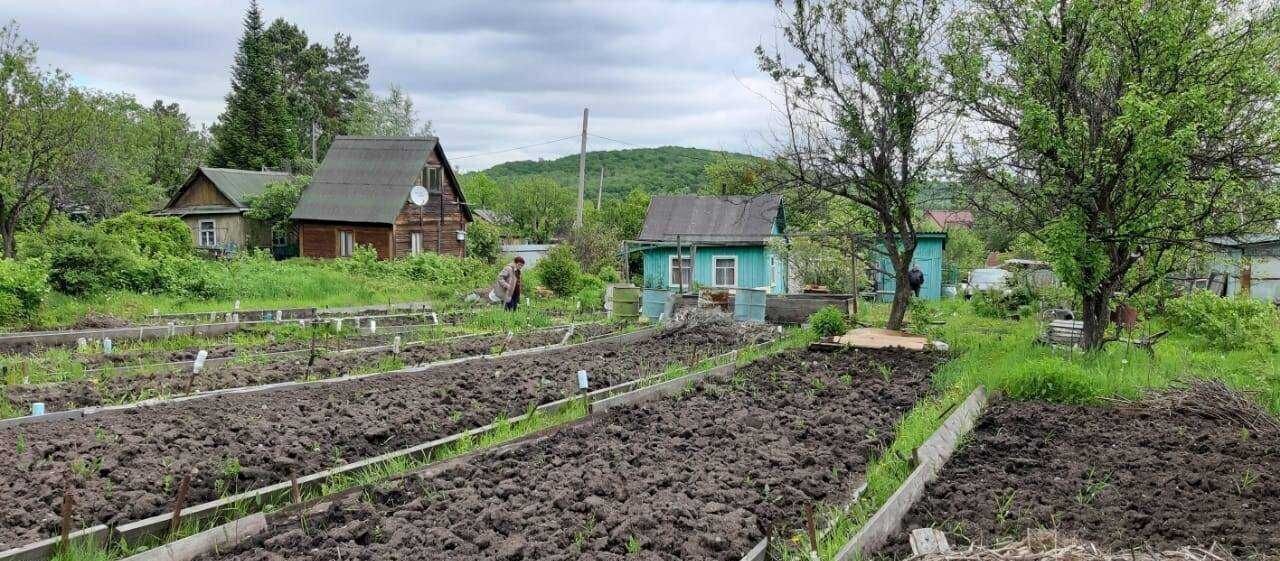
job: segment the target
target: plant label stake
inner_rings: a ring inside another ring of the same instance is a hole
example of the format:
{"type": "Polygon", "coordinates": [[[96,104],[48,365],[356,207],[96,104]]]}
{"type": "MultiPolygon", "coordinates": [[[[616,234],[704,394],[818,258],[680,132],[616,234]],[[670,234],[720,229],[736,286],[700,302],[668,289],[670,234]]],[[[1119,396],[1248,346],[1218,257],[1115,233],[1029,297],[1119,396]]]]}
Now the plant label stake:
{"type": "Polygon", "coordinates": [[[814,561],[818,561],[817,541],[814,509],[812,503],[806,505],[806,531],[808,535],[810,547],[810,556],[814,561]]]}
{"type": "Polygon", "coordinates": [[[238,313],[232,313],[231,316],[231,322],[234,323],[239,323],[240,321],[240,317],[238,313]]]}
{"type": "Polygon", "coordinates": [[[181,520],[181,512],[185,502],[189,489],[191,475],[189,471],[183,477],[180,483],[176,498],[174,504],[169,533],[172,535],[176,534],[181,520]]]}
{"type": "Polygon", "coordinates": [[[168,332],[167,337],[171,338],[175,336],[176,330],[175,322],[171,321],[168,324],[168,332]]]}
{"type": "Polygon", "coordinates": [[[302,498],[301,497],[300,488],[296,476],[291,478],[291,491],[293,503],[296,504],[300,503],[302,498]]]}
{"type": "Polygon", "coordinates": [[[283,321],[284,317],[284,312],[281,310],[277,310],[276,313],[276,321],[278,322],[283,321]]]}
{"type": "Polygon", "coordinates": [[[343,322],[343,318],[337,318],[335,321],[335,333],[340,333],[342,329],[343,322]]]}
{"type": "Polygon", "coordinates": [[[235,300],[233,306],[233,310],[239,311],[240,307],[240,300],[236,299],[238,300],[235,300]]]}
{"type": "Polygon", "coordinates": [[[105,338],[102,340],[103,350],[104,355],[110,355],[113,350],[113,340],[109,338],[105,338]]]}
{"type": "Polygon", "coordinates": [[[393,354],[400,354],[401,350],[401,337],[397,335],[394,339],[393,344],[393,354]]]}
{"type": "Polygon", "coordinates": [[[209,351],[201,349],[198,353],[192,367],[192,372],[187,385],[186,393],[191,394],[196,376],[202,371],[209,351]]]}
{"type": "Polygon", "coordinates": [[[157,308],[153,308],[152,315],[154,316],[158,316],[159,314],[159,309],[157,308]]]}
{"type": "Polygon", "coordinates": [[[433,325],[439,325],[439,322],[437,314],[435,312],[431,312],[431,314],[433,325]]]}
{"type": "Polygon", "coordinates": [[[309,359],[308,357],[308,368],[313,367],[316,356],[316,341],[317,331],[313,322],[310,332],[309,359]]]}
{"type": "Polygon", "coordinates": [[[369,322],[369,326],[370,334],[375,334],[377,329],[377,325],[376,320],[370,319],[369,322]]]}
{"type": "Polygon", "coordinates": [[[87,347],[87,339],[83,337],[77,338],[77,349],[80,351],[84,351],[87,347]]]}
{"type": "Polygon", "coordinates": [[[589,377],[587,370],[578,370],[577,375],[577,382],[579,390],[582,395],[587,414],[591,414],[591,403],[588,397],[589,377]]]}
{"type": "Polygon", "coordinates": [[[68,551],[69,545],[69,538],[71,530],[71,516],[74,505],[74,501],[70,489],[66,489],[64,492],[61,510],[61,538],[60,545],[61,549],[64,553],[68,551]]]}
{"type": "Polygon", "coordinates": [[[31,416],[37,416],[44,415],[46,411],[45,408],[45,403],[41,402],[35,402],[31,404],[31,416]]]}

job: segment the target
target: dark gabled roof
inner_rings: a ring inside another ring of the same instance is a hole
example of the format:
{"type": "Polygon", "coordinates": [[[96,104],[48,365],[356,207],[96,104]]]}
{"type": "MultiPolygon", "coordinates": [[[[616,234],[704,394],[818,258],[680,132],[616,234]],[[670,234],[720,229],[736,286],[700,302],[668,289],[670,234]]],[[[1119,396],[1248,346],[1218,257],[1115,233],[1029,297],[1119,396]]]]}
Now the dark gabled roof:
{"type": "Polygon", "coordinates": [[[1210,244],[1227,247],[1239,247],[1255,245],[1263,245],[1275,243],[1280,243],[1280,234],[1260,234],[1243,234],[1235,236],[1223,236],[1211,237],[1206,239],[1210,244]]]}
{"type": "MultiPolygon", "coordinates": [[[[436,137],[371,137],[339,136],[332,143],[323,162],[317,170],[310,185],[306,188],[292,216],[296,220],[312,220],[392,224],[408,199],[409,191],[418,181],[432,151],[440,147],[436,137]]],[[[454,186],[456,195],[468,220],[472,219],[456,178],[441,149],[439,153],[442,167],[450,185],[454,186]]]]}
{"type": "Polygon", "coordinates": [[[238,208],[243,209],[247,208],[249,199],[263,193],[269,184],[289,179],[293,176],[287,172],[264,171],[253,171],[200,166],[193,172],[165,206],[165,210],[173,206],[190,187],[198,177],[203,176],[209,179],[212,184],[238,208]]]}
{"type": "Polygon", "coordinates": [[[762,242],[771,235],[782,211],[780,195],[761,195],[757,196],[658,196],[651,199],[643,228],[638,241],[675,241],[678,234],[681,242],[762,242]]]}

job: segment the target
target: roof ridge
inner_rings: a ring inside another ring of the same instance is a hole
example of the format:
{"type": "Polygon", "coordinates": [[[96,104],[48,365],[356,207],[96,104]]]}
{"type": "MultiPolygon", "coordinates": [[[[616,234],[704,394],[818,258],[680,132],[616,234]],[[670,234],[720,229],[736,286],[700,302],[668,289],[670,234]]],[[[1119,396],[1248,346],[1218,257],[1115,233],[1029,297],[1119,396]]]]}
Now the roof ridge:
{"type": "Polygon", "coordinates": [[[224,168],[208,166],[198,166],[202,170],[209,170],[230,172],[260,174],[270,174],[293,175],[289,172],[270,170],[264,171],[246,170],[231,168],[224,168]]]}

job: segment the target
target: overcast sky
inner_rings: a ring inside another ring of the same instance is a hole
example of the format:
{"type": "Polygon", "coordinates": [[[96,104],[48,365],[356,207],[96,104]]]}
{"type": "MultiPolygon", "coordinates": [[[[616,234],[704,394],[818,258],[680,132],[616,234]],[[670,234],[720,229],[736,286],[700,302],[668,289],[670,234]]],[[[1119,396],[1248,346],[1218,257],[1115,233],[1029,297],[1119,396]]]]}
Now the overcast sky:
{"type": "MultiPolygon", "coordinates": [[[[756,69],[753,48],[778,41],[772,1],[665,1],[599,0],[588,2],[391,0],[367,3],[338,0],[262,0],[265,20],[282,17],[304,28],[312,40],[329,44],[335,31],[351,34],[371,65],[370,84],[381,94],[393,83],[403,86],[412,96],[422,118],[431,120],[454,164],[466,170],[481,169],[502,161],[556,157],[577,152],[577,139],[494,154],[485,154],[577,134],[583,107],[591,107],[590,133],[644,146],[678,145],[759,153],[765,150],[772,116],[766,97],[773,91],[767,78],[756,69]]],[[[132,92],[145,104],[157,98],[178,102],[196,122],[212,123],[222,110],[232,61],[247,0],[221,1],[125,0],[102,2],[63,0],[0,0],[0,17],[17,19],[23,34],[40,45],[40,63],[67,70],[80,84],[104,90],[132,92]]],[[[589,150],[630,147],[592,137],[589,150]]]]}

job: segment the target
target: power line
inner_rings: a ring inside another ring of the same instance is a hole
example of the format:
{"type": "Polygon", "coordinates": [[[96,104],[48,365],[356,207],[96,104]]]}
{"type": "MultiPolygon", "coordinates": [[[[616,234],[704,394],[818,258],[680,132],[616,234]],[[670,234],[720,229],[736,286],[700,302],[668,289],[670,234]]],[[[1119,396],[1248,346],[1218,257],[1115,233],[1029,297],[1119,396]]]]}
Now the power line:
{"type": "Polygon", "coordinates": [[[573,135],[547,141],[511,148],[482,153],[472,154],[451,159],[455,161],[476,157],[503,153],[515,151],[549,144],[579,137],[578,133],[573,135]]]}

